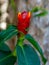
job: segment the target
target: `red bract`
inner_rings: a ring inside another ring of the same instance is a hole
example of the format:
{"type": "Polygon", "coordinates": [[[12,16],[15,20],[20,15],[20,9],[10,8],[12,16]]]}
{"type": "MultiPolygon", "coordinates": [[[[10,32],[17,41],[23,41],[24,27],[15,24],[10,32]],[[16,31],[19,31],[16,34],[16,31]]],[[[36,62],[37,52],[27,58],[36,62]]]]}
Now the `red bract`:
{"type": "Polygon", "coordinates": [[[27,30],[25,30],[29,27],[31,15],[31,12],[27,12],[25,11],[21,13],[20,11],[18,14],[18,22],[17,27],[19,31],[25,33],[23,34],[27,34],[27,30]]]}

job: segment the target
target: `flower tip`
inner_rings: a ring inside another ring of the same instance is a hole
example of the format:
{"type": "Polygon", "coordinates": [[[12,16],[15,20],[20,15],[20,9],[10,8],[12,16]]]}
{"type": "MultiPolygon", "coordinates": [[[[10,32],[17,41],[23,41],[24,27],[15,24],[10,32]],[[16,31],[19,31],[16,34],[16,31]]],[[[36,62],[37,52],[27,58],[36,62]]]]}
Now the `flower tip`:
{"type": "Polygon", "coordinates": [[[21,13],[20,11],[18,14],[18,18],[21,14],[21,13]]]}
{"type": "Polygon", "coordinates": [[[30,19],[31,15],[31,12],[28,12],[28,16],[30,19]]]}

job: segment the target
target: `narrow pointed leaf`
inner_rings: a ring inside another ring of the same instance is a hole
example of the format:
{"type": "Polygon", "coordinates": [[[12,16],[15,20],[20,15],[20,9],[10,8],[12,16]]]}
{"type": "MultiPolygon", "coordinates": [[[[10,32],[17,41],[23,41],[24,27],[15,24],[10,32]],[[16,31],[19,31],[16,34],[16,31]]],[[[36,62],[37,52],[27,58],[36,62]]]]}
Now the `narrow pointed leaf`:
{"type": "Polygon", "coordinates": [[[14,65],[14,64],[16,61],[16,57],[15,57],[10,53],[12,52],[6,52],[0,51],[0,65],[14,65]]]}
{"type": "Polygon", "coordinates": [[[9,39],[18,33],[18,31],[16,27],[12,25],[8,27],[7,30],[1,31],[0,34],[0,44],[5,41],[9,39]]]}
{"type": "Polygon", "coordinates": [[[25,37],[34,47],[39,53],[40,54],[42,59],[44,63],[45,64],[47,60],[44,56],[43,52],[39,44],[38,43],[31,35],[27,34],[25,37]]]}
{"type": "Polygon", "coordinates": [[[35,7],[30,11],[33,13],[37,12],[42,9],[39,7],[35,7]]]}
{"type": "Polygon", "coordinates": [[[40,59],[38,55],[34,49],[29,45],[25,45],[22,47],[18,45],[17,45],[16,49],[17,53],[18,65],[40,65],[40,59]]]}
{"type": "Polygon", "coordinates": [[[33,16],[35,17],[44,16],[48,14],[48,11],[43,8],[39,7],[34,7],[31,11],[31,13],[35,14],[33,16]],[[38,12],[39,12],[39,13],[38,14],[38,12]]]}
{"type": "Polygon", "coordinates": [[[10,52],[11,51],[9,47],[4,43],[2,43],[2,45],[0,47],[0,51],[10,52]]]}
{"type": "Polygon", "coordinates": [[[38,17],[47,15],[49,13],[47,11],[43,11],[40,13],[35,14],[37,13],[35,13],[34,17],[38,17]]]}

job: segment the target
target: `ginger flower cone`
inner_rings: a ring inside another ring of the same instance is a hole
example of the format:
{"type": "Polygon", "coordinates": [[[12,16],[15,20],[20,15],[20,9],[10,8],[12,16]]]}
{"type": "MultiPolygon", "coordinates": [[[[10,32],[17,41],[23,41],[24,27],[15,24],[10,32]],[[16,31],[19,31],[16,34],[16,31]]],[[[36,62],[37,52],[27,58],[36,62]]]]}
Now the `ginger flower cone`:
{"type": "Polygon", "coordinates": [[[18,15],[18,22],[17,27],[19,32],[21,32],[25,34],[27,34],[28,30],[30,24],[31,12],[23,11],[24,12],[19,12],[18,15]]]}

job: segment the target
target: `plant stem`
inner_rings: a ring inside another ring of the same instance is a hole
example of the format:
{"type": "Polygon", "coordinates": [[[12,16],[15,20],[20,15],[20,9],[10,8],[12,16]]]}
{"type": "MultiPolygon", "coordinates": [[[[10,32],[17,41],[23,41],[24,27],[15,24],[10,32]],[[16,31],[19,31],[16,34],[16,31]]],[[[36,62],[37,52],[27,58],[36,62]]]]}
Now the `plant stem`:
{"type": "Polygon", "coordinates": [[[17,44],[21,46],[23,45],[23,42],[25,38],[25,35],[22,33],[20,33],[20,37],[18,34],[18,37],[17,44]]]}

